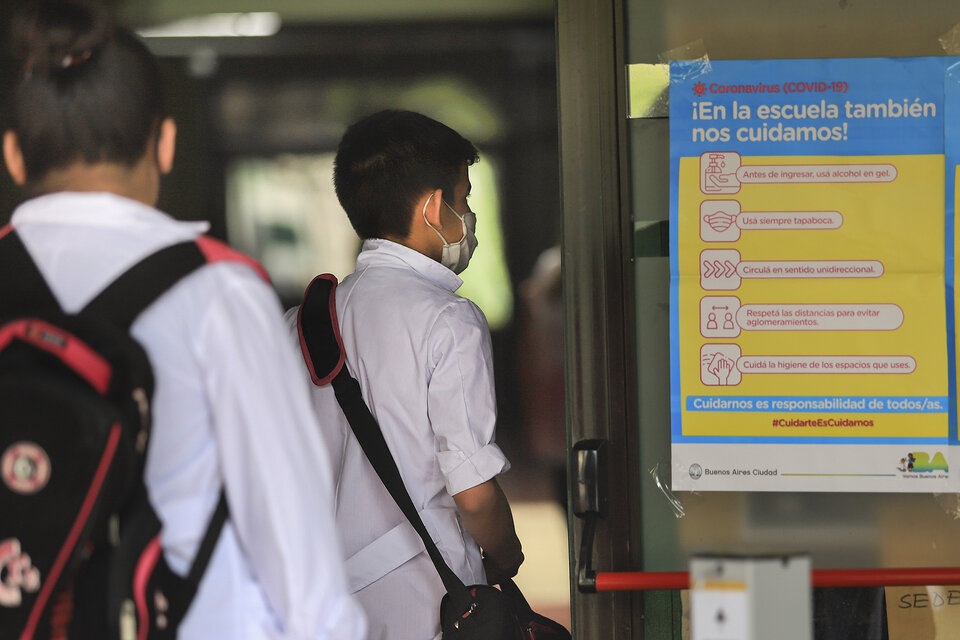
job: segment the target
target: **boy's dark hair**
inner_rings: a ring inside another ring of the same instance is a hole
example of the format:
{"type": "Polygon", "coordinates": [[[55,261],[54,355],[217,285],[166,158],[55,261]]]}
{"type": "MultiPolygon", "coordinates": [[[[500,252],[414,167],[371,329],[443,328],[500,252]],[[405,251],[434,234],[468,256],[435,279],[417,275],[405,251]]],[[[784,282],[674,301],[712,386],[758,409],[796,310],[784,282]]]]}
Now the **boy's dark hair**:
{"type": "Polygon", "coordinates": [[[22,64],[21,76],[14,91],[10,113],[23,155],[28,180],[32,182],[42,178],[52,170],[65,167],[79,161],[90,163],[108,162],[131,166],[143,156],[149,140],[156,134],[163,110],[161,75],[154,57],[132,33],[114,25],[104,7],[77,0],[39,0],[26,3],[23,11],[13,18],[11,28],[14,53],[22,64]]]}
{"type": "Polygon", "coordinates": [[[444,199],[450,200],[462,167],[471,165],[478,160],[477,150],[470,142],[445,125],[418,113],[398,110],[386,110],[364,118],[348,128],[339,145],[334,165],[334,185],[338,198],[357,234],[363,239],[391,236],[405,238],[410,232],[412,210],[418,200],[428,191],[442,189],[444,199]]]}

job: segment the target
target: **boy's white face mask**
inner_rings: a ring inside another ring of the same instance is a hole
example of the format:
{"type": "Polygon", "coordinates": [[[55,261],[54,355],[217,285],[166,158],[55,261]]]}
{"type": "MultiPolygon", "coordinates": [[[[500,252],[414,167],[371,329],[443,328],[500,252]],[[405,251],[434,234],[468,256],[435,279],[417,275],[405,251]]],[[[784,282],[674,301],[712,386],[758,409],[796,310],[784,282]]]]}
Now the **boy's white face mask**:
{"type": "Polygon", "coordinates": [[[478,243],[475,233],[476,227],[476,214],[469,210],[461,216],[446,202],[442,201],[461,222],[462,236],[458,242],[450,243],[445,239],[441,232],[428,222],[425,215],[426,206],[430,201],[429,197],[424,206],[422,213],[425,223],[434,230],[444,243],[441,256],[441,264],[457,274],[465,270],[478,243]]]}

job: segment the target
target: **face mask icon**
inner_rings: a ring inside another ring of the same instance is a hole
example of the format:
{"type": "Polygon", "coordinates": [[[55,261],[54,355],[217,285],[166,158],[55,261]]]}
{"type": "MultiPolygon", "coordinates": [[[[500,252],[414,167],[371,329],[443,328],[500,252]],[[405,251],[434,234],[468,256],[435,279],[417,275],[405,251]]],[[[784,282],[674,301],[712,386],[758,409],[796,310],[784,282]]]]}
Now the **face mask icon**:
{"type": "Polygon", "coordinates": [[[734,242],[740,239],[741,225],[744,221],[741,217],[741,206],[738,200],[704,200],[701,204],[699,210],[699,227],[701,239],[707,242],[734,242]]]}
{"type": "Polygon", "coordinates": [[[721,233],[730,228],[735,223],[737,215],[722,211],[716,211],[704,216],[703,219],[714,231],[721,233]]]}

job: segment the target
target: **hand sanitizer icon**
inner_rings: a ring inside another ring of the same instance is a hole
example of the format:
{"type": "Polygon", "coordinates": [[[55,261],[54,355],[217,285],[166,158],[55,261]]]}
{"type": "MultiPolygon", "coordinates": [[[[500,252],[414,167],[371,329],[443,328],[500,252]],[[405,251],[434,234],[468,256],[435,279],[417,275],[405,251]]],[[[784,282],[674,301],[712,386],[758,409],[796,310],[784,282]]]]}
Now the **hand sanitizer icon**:
{"type": "Polygon", "coordinates": [[[736,175],[741,163],[739,154],[734,152],[706,152],[700,156],[700,184],[702,192],[708,194],[732,194],[740,191],[740,183],[736,175]]]}

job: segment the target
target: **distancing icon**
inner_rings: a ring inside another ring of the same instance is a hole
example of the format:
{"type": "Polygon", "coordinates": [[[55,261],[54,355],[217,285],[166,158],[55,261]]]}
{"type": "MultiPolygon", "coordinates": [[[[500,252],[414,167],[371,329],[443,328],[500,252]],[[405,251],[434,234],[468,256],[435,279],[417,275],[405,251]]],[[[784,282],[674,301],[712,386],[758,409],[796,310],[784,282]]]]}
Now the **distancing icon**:
{"type": "Polygon", "coordinates": [[[740,328],[735,316],[741,305],[739,298],[732,296],[704,296],[700,302],[700,332],[704,337],[713,338],[734,338],[740,335],[740,328]]]}

